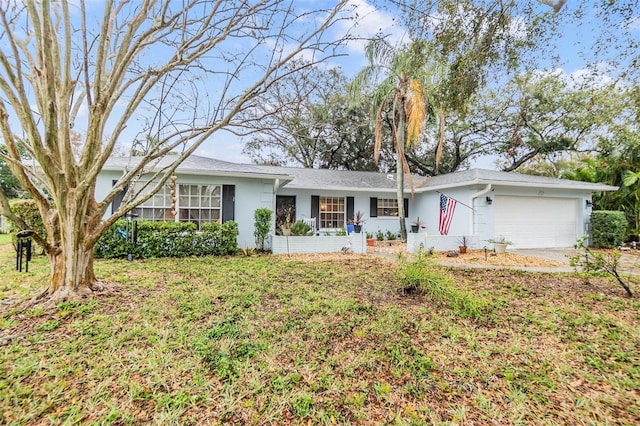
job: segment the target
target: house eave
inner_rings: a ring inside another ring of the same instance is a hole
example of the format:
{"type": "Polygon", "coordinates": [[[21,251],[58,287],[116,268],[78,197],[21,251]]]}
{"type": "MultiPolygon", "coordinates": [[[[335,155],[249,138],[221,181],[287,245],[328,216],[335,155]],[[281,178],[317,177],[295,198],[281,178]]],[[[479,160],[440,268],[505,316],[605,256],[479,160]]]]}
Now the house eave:
{"type": "MultiPolygon", "coordinates": [[[[211,171],[207,170],[178,168],[176,171],[176,176],[185,175],[205,176],[212,177],[222,177],[245,178],[259,179],[278,180],[281,182],[289,182],[294,179],[292,176],[280,174],[259,173],[249,172],[211,171]]],[[[112,166],[106,166],[101,170],[106,171],[123,172],[122,167],[112,166]]],[[[154,171],[150,171],[147,173],[151,173],[154,171]]]]}
{"type": "MultiPolygon", "coordinates": [[[[347,192],[352,193],[357,192],[361,193],[366,192],[387,193],[395,193],[397,189],[393,188],[387,188],[365,187],[367,188],[359,187],[329,186],[313,186],[289,185],[285,185],[282,189],[308,190],[311,191],[324,191],[322,192],[331,191],[347,192]]],[[[409,192],[406,189],[405,192],[409,192]]]]}
{"type": "Polygon", "coordinates": [[[576,181],[566,181],[572,184],[557,184],[551,183],[529,182],[508,181],[498,180],[476,179],[467,181],[437,185],[432,185],[419,188],[414,191],[417,193],[422,193],[454,188],[458,188],[467,186],[482,185],[491,185],[495,187],[509,187],[532,188],[560,189],[561,190],[577,190],[593,192],[603,192],[616,191],[620,187],[607,185],[576,181]]]}

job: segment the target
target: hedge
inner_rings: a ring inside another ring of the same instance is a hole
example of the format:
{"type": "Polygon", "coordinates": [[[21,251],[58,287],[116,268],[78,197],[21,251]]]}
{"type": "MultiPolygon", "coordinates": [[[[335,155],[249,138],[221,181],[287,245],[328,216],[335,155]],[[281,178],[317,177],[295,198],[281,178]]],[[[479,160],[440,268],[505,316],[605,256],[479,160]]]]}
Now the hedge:
{"type": "MultiPolygon", "coordinates": [[[[35,200],[31,199],[22,199],[11,202],[11,210],[15,215],[19,217],[28,225],[29,229],[34,231],[43,238],[47,239],[46,229],[35,200]]],[[[14,245],[17,240],[16,234],[22,230],[16,224],[9,220],[10,224],[10,231],[14,245]]]]}
{"type": "Polygon", "coordinates": [[[201,230],[197,231],[195,224],[190,222],[173,222],[131,221],[119,220],[100,238],[95,247],[95,257],[100,258],[123,258],[131,254],[133,258],[150,258],[219,255],[229,255],[237,253],[237,238],[238,228],[236,222],[228,221],[223,224],[213,223],[205,223],[201,225],[201,230]]]}
{"type": "Polygon", "coordinates": [[[620,246],[623,242],[627,224],[626,218],[624,212],[618,211],[606,211],[593,211],[591,215],[591,246],[598,248],[611,248],[620,246]]]}

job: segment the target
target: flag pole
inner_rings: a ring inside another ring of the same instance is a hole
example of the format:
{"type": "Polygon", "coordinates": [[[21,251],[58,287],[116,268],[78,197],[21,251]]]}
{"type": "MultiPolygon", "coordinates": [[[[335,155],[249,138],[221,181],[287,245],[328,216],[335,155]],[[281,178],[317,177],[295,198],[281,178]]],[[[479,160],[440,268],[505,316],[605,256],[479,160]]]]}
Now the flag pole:
{"type": "Polygon", "coordinates": [[[463,203],[455,198],[448,196],[450,195],[444,194],[445,193],[438,191],[434,191],[436,192],[454,200],[459,204],[460,204],[468,208],[473,211],[475,210],[474,208],[464,203],[463,203]]]}

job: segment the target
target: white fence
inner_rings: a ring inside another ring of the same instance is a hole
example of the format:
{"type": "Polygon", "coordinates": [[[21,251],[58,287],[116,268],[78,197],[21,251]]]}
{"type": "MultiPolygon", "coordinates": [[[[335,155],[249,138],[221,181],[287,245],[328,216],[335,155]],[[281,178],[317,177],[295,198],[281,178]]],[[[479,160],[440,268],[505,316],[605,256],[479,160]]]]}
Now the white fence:
{"type": "Polygon", "coordinates": [[[328,236],[324,235],[308,236],[272,236],[271,247],[273,254],[324,253],[328,253],[346,251],[362,254],[366,253],[366,233],[352,233],[347,236],[328,236]]]}

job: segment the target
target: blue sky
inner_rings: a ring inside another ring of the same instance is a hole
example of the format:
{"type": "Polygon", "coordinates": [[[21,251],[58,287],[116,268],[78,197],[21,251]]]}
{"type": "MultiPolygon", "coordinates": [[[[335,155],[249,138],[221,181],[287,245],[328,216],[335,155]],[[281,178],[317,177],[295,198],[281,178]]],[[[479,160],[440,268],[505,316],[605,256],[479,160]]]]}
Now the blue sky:
{"type": "MultiPolygon", "coordinates": [[[[365,63],[363,52],[366,44],[366,39],[380,33],[388,35],[391,42],[397,44],[407,41],[407,36],[394,15],[387,10],[376,9],[370,2],[376,0],[349,0],[350,4],[342,12],[347,16],[358,16],[358,20],[343,20],[333,27],[329,36],[336,40],[348,32],[356,39],[344,46],[341,52],[344,56],[332,59],[324,65],[341,67],[347,76],[354,76],[365,63]]],[[[555,45],[548,47],[549,58],[557,54],[560,58],[561,71],[567,75],[580,75],[584,72],[586,61],[578,55],[580,51],[587,51],[600,24],[593,8],[588,8],[581,25],[569,24],[563,28],[562,36],[555,45]]],[[[221,131],[216,133],[198,149],[197,154],[236,162],[250,162],[249,158],[242,155],[244,141],[231,133],[221,131]]],[[[135,122],[120,136],[121,150],[136,137],[135,122]]],[[[334,4],[325,0],[296,0],[295,5],[309,8],[334,4]]],[[[560,13],[568,13],[582,3],[573,0],[569,0],[560,13]]],[[[102,0],[87,2],[89,10],[93,9],[97,12],[102,9],[102,0]]],[[[207,86],[209,98],[204,100],[215,102],[216,91],[215,86],[207,86]]],[[[640,32],[640,19],[635,19],[631,26],[637,39],[640,32]]],[[[135,116],[144,118],[144,111],[138,111],[135,116]]],[[[537,5],[542,10],[546,10],[545,6],[537,5]]],[[[239,46],[237,51],[242,52],[243,47],[239,46]]],[[[491,167],[487,163],[482,167],[491,167]]],[[[81,132],[81,128],[76,128],[81,132]]]]}
{"type": "MultiPolygon", "coordinates": [[[[565,75],[569,78],[584,78],[588,73],[586,69],[587,62],[591,58],[584,58],[584,53],[589,53],[600,23],[593,7],[587,6],[585,15],[579,23],[571,22],[563,24],[561,34],[552,46],[547,47],[548,51],[543,53],[541,59],[541,67],[555,67],[555,71],[565,75]],[[550,59],[555,56],[559,57],[559,61],[554,62],[550,59]],[[549,55],[546,61],[544,54],[549,55]]],[[[348,13],[356,9],[359,19],[355,24],[345,21],[333,30],[337,33],[348,32],[357,37],[364,39],[379,33],[388,34],[392,42],[399,43],[406,40],[405,31],[388,11],[379,10],[365,0],[352,0],[348,13]]],[[[234,135],[221,133],[215,134],[213,140],[205,142],[197,152],[202,155],[235,162],[250,162],[249,158],[242,155],[243,141],[234,135]]],[[[353,41],[344,48],[344,52],[347,56],[332,60],[331,64],[341,67],[347,76],[353,76],[365,63],[363,52],[366,41],[353,41]]],[[[580,5],[575,1],[569,0],[561,12],[567,15],[580,5]]],[[[492,161],[484,159],[473,166],[488,168],[492,168],[492,161]]],[[[608,80],[607,73],[612,71],[601,64],[599,67],[602,71],[601,79],[608,80]]],[[[640,32],[640,19],[634,21],[636,40],[640,32]]],[[[538,5],[541,10],[545,10],[546,6],[538,5]]]]}

